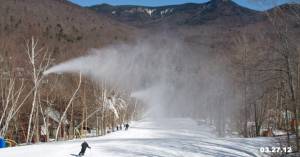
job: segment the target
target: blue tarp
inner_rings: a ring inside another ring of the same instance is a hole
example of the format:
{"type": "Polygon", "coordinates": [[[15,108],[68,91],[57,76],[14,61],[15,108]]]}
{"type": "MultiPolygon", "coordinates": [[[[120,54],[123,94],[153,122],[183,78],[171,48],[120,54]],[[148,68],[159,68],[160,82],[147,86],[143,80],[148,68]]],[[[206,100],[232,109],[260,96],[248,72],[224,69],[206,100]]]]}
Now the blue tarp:
{"type": "Polygon", "coordinates": [[[5,142],[4,138],[0,137],[0,148],[4,148],[6,146],[6,142],[5,142]]]}

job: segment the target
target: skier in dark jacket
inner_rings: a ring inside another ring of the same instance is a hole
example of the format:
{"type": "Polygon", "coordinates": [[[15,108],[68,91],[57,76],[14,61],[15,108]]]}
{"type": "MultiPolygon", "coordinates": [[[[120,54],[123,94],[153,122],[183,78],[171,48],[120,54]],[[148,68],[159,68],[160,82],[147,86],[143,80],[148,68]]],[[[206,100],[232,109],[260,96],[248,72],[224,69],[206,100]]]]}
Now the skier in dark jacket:
{"type": "Polygon", "coordinates": [[[125,126],[125,130],[128,130],[129,126],[129,124],[126,124],[125,126]]]}
{"type": "Polygon", "coordinates": [[[79,155],[80,156],[84,156],[86,149],[86,148],[90,148],[91,150],[91,148],[85,140],[81,145],[81,147],[82,147],[80,152],[79,155]]]}

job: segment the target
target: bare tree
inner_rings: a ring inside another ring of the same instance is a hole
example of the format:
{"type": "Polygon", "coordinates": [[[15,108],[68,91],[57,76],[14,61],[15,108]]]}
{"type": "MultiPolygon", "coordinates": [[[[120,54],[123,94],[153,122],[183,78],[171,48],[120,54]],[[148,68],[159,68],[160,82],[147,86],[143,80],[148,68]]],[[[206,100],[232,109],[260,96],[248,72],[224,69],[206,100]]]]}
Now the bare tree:
{"type": "Polygon", "coordinates": [[[279,47],[274,50],[279,54],[279,58],[281,61],[281,65],[277,68],[281,69],[282,74],[284,78],[283,78],[286,83],[288,91],[288,94],[290,98],[290,102],[292,106],[293,110],[295,123],[296,145],[296,151],[299,151],[299,142],[298,113],[298,109],[296,93],[297,93],[297,88],[296,88],[298,80],[298,69],[297,69],[299,65],[299,55],[296,50],[295,45],[290,37],[289,27],[285,21],[285,16],[283,12],[282,12],[280,8],[277,8],[279,9],[272,13],[268,14],[267,14],[276,34],[276,36],[280,44],[278,44],[279,47]]]}
{"type": "Polygon", "coordinates": [[[20,97],[24,90],[24,80],[21,81],[21,83],[20,87],[17,88],[15,83],[15,79],[13,78],[9,78],[9,81],[7,94],[5,99],[2,98],[4,104],[5,104],[0,121],[0,126],[4,126],[0,129],[0,136],[5,136],[9,128],[11,120],[13,119],[15,110],[17,109],[20,104],[19,101],[20,101],[20,97]]]}
{"type": "Polygon", "coordinates": [[[60,116],[60,120],[56,131],[55,139],[58,140],[58,136],[61,125],[65,119],[67,112],[73,101],[77,93],[80,88],[82,79],[81,78],[81,73],[78,75],[80,75],[79,78],[78,86],[74,92],[67,105],[61,117],[60,116]]]}
{"type": "MultiPolygon", "coordinates": [[[[36,47],[38,46],[38,40],[37,40],[33,37],[32,36],[31,40],[26,41],[26,46],[25,50],[29,60],[30,65],[32,66],[32,70],[33,90],[32,105],[30,114],[29,119],[27,133],[26,141],[27,143],[31,142],[31,135],[35,131],[31,130],[33,118],[35,111],[38,114],[38,109],[37,100],[38,92],[38,88],[42,79],[43,79],[43,71],[48,68],[48,67],[50,63],[50,55],[48,55],[48,51],[44,47],[40,48],[36,47]],[[39,56],[43,55],[42,56],[42,57],[39,56]],[[41,53],[43,52],[44,54],[41,53]]],[[[38,136],[38,132],[36,132],[36,136],[38,136]]],[[[37,116],[36,118],[38,119],[38,115],[37,116]]]]}

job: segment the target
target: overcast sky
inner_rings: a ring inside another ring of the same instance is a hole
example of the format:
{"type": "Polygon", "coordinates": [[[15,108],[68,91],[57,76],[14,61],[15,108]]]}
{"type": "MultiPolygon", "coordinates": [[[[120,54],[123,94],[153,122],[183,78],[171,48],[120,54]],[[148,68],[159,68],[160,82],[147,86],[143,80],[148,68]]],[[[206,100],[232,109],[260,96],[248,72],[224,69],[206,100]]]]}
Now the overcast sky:
{"type": "MultiPolygon", "coordinates": [[[[190,3],[188,2],[199,3],[203,3],[208,1],[210,0],[68,0],[74,3],[78,4],[82,6],[89,6],[97,4],[107,3],[113,5],[128,5],[126,4],[134,5],[153,6],[158,6],[175,4],[190,3]]],[[[292,0],[232,0],[239,4],[246,7],[257,10],[265,10],[270,8],[274,6],[275,5],[279,5],[287,2],[292,0]],[[259,3],[254,1],[265,1],[259,3]]],[[[296,1],[300,1],[300,0],[294,0],[296,1]]]]}

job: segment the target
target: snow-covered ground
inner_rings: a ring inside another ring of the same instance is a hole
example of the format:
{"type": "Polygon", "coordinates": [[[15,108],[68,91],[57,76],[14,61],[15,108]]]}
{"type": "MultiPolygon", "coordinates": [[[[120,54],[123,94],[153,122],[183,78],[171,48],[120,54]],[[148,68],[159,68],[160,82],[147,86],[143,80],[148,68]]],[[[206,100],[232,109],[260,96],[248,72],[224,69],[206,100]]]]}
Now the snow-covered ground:
{"type": "MultiPolygon", "coordinates": [[[[85,139],[93,149],[87,149],[85,156],[88,157],[203,157],[207,156],[220,157],[224,156],[229,157],[263,156],[264,154],[260,153],[259,148],[274,145],[272,138],[254,138],[250,139],[240,138],[218,138],[215,136],[212,128],[206,125],[198,125],[195,121],[188,119],[175,119],[153,120],[148,119],[133,123],[128,131],[117,131],[102,137],[89,138],[85,139]]],[[[38,144],[26,146],[22,146],[11,148],[0,149],[0,156],[7,157],[69,157],[76,156],[80,150],[80,146],[83,139],[77,140],[55,142],[44,144],[38,144]]]]}

